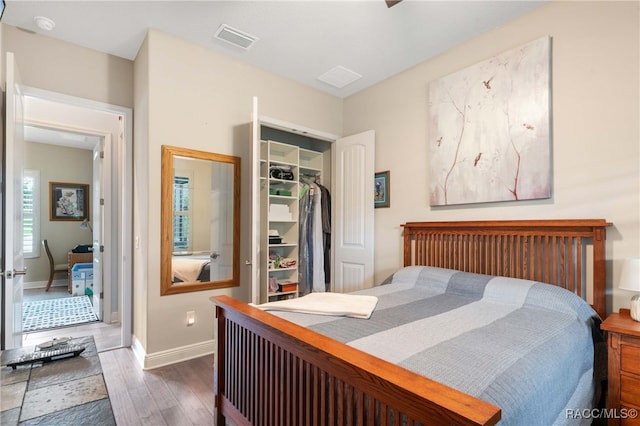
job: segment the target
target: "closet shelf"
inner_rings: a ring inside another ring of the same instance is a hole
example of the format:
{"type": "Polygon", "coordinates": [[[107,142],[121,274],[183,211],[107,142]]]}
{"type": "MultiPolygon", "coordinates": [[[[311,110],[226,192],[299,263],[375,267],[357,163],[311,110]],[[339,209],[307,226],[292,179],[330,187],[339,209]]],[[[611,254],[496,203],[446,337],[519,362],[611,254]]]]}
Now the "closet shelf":
{"type": "Polygon", "coordinates": [[[300,166],[300,170],[302,174],[308,174],[306,173],[316,174],[321,172],[321,169],[316,168],[312,167],[300,166]]]}
{"type": "Polygon", "coordinates": [[[299,182],[296,180],[289,180],[273,178],[269,178],[270,183],[281,184],[296,184],[299,182]]]}
{"type": "Polygon", "coordinates": [[[270,272],[274,272],[283,271],[281,272],[288,271],[292,271],[297,270],[297,266],[293,267],[285,268],[269,268],[268,271],[270,272]]]}
{"type": "Polygon", "coordinates": [[[278,292],[272,292],[268,293],[268,295],[269,297],[283,295],[292,294],[296,294],[297,292],[297,290],[292,290],[294,291],[278,292]]]}
{"type": "Polygon", "coordinates": [[[276,160],[272,159],[269,161],[270,165],[282,166],[297,167],[298,167],[298,164],[280,160],[276,160]]]}

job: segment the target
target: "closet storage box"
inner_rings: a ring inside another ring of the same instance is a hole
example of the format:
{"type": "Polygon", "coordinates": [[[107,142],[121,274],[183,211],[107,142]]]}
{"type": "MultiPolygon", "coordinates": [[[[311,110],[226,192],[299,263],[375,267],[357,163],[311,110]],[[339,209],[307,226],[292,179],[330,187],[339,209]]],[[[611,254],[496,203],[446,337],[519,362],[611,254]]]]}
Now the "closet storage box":
{"type": "Polygon", "coordinates": [[[294,220],[289,206],[285,204],[279,204],[273,203],[269,205],[269,220],[274,221],[289,221],[294,220]]]}
{"type": "Polygon", "coordinates": [[[72,284],[72,296],[81,296],[86,294],[88,288],[93,295],[93,263],[77,263],[73,265],[71,272],[72,284]]]}
{"type": "Polygon", "coordinates": [[[291,282],[288,281],[284,282],[278,283],[279,289],[279,291],[283,293],[294,292],[297,290],[297,283],[295,282],[291,282]]]}

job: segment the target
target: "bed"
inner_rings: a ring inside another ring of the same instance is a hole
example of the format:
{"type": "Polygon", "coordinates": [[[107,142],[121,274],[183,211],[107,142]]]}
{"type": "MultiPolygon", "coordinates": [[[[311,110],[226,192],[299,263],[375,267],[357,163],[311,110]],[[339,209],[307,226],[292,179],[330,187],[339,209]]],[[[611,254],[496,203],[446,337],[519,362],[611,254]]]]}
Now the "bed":
{"type": "Polygon", "coordinates": [[[201,255],[185,254],[181,255],[172,255],[172,283],[189,282],[203,282],[210,281],[210,270],[211,258],[207,255],[201,255]]]}
{"type": "MultiPolygon", "coordinates": [[[[216,330],[215,398],[217,423],[280,425],[384,424],[474,424],[519,423],[512,405],[522,404],[522,400],[510,401],[485,395],[473,396],[476,378],[459,389],[445,382],[454,372],[485,371],[483,362],[494,356],[477,352],[470,358],[479,368],[442,364],[443,377],[429,378],[415,371],[425,366],[441,364],[443,357],[430,354],[416,362],[386,360],[384,350],[376,356],[376,344],[354,345],[354,341],[367,341],[361,335],[354,338],[348,322],[358,321],[356,329],[377,321],[341,318],[319,319],[315,315],[291,314],[275,315],[226,296],[212,297],[216,306],[217,325],[216,330]],[[357,347],[369,347],[368,353],[357,347]]],[[[599,398],[602,360],[597,349],[601,340],[596,330],[605,313],[605,251],[606,220],[485,221],[463,222],[413,222],[404,224],[404,266],[384,285],[374,287],[373,293],[394,293],[394,286],[414,286],[421,275],[440,277],[440,290],[419,288],[424,293],[442,291],[453,278],[458,292],[487,293],[499,299],[511,293],[522,302],[523,293],[551,293],[553,310],[543,301],[539,311],[524,309],[532,318],[553,318],[549,324],[559,324],[555,318],[568,317],[569,336],[583,336],[565,344],[568,359],[555,361],[555,352],[543,353],[543,358],[550,359],[549,368],[532,367],[526,358],[521,362],[509,361],[514,374],[509,381],[497,384],[508,389],[507,395],[520,392],[509,388],[519,378],[548,375],[547,382],[576,381],[576,391],[555,404],[568,409],[590,408],[599,398]],[[581,368],[574,371],[571,364],[581,364],[581,368]],[[510,287],[502,287],[507,280],[510,287]]],[[[502,308],[484,304],[485,310],[475,310],[472,320],[459,317],[448,322],[440,315],[431,315],[441,321],[427,337],[472,321],[488,312],[490,317],[502,308]]],[[[445,336],[451,360],[464,357],[467,348],[445,336]]],[[[388,301],[381,297],[371,319],[375,318],[388,307],[388,301]]],[[[491,331],[503,340],[501,354],[508,351],[507,331],[491,331]]],[[[395,342],[389,357],[412,350],[395,342]]],[[[484,335],[463,332],[470,342],[482,340],[484,335]]],[[[421,302],[410,309],[400,309],[411,316],[421,302]]],[[[520,339],[514,347],[520,348],[530,340],[520,339]]],[[[559,397],[551,392],[569,392],[550,388],[546,393],[559,397]]],[[[545,404],[544,396],[531,404],[545,404]]],[[[425,296],[426,304],[439,305],[425,296]]],[[[556,337],[555,344],[561,345],[564,339],[556,337]]],[[[404,298],[420,298],[405,292],[404,298]]],[[[396,331],[390,331],[386,338],[392,338],[396,331]]]]}

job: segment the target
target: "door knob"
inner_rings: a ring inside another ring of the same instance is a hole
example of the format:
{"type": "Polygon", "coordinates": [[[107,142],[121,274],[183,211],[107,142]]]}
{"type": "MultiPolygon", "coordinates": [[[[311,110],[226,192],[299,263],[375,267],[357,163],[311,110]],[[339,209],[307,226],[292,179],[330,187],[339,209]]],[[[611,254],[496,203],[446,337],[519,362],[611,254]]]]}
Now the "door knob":
{"type": "Polygon", "coordinates": [[[17,275],[26,275],[27,272],[27,268],[23,268],[25,269],[19,271],[14,269],[13,271],[2,271],[0,272],[0,276],[4,276],[5,278],[10,279],[17,275]]]}

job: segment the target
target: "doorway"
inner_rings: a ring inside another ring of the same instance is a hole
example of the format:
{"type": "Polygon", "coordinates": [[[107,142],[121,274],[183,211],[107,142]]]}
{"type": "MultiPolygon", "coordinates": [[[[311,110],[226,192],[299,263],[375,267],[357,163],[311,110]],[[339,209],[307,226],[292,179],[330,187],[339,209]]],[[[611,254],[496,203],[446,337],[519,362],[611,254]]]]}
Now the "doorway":
{"type": "Polygon", "coordinates": [[[35,149],[49,150],[48,161],[68,170],[59,177],[52,176],[51,171],[40,174],[40,223],[46,224],[35,237],[41,251],[32,262],[27,258],[25,263],[40,262],[41,267],[49,268],[41,241],[46,238],[55,256],[55,264],[68,263],[69,270],[56,275],[47,292],[41,275],[32,280],[25,279],[23,304],[35,300],[76,297],[69,274],[71,254],[90,247],[91,262],[81,261],[96,277],[82,289],[82,295],[89,299],[100,320],[84,325],[50,329],[24,334],[23,345],[33,345],[59,336],[79,337],[93,334],[100,350],[131,345],[131,239],[130,235],[131,217],[130,197],[132,185],[131,113],[129,109],[23,86],[25,140],[32,140],[35,149]],[[51,220],[51,182],[78,183],[74,181],[88,182],[87,208],[90,212],[86,221],[56,222],[51,220]],[[77,158],[76,164],[61,166],[63,156],[67,160],[71,157],[77,158]],[[72,172],[84,169],[85,179],[75,179],[72,172]],[[34,129],[41,135],[38,139],[29,135],[34,129]]]}
{"type": "MultiPolygon", "coordinates": [[[[24,128],[23,245],[26,274],[23,278],[23,343],[28,346],[36,333],[67,333],[69,328],[104,320],[102,304],[98,293],[102,292],[102,274],[94,265],[94,241],[100,246],[101,219],[100,204],[94,201],[100,198],[104,180],[110,176],[103,176],[101,165],[93,163],[106,161],[96,154],[102,152],[106,137],[97,129],[91,133],[82,132],[59,123],[52,125],[36,125],[26,122],[24,128]]],[[[109,317],[107,322],[114,328],[120,321],[109,317]]],[[[101,266],[99,257],[95,266],[101,266]]],[[[111,294],[109,287],[104,294],[111,294]]],[[[112,341],[108,346],[115,346],[112,341]]],[[[115,339],[112,332],[110,338],[115,339]]]]}

